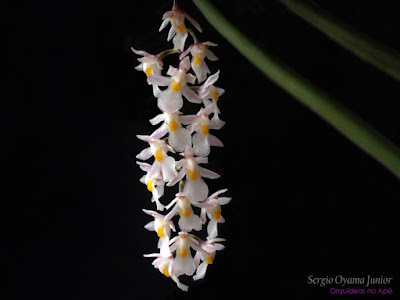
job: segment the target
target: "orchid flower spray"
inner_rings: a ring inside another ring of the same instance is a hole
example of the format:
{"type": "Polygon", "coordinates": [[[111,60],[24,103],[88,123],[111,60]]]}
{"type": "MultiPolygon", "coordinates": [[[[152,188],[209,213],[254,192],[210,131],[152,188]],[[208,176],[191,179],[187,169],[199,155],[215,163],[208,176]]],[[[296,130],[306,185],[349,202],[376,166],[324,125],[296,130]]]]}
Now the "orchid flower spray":
{"type": "Polygon", "coordinates": [[[160,113],[149,120],[153,126],[157,126],[154,131],[137,137],[148,145],[136,156],[138,165],[145,173],[140,180],[147,188],[152,205],[142,211],[150,217],[149,222],[144,227],[150,231],[154,231],[158,239],[155,253],[143,255],[155,258],[152,264],[165,276],[172,279],[181,290],[188,291],[188,286],[180,281],[181,276],[190,276],[194,280],[199,280],[205,277],[208,266],[214,262],[217,251],[224,249],[223,238],[218,237],[218,225],[225,222],[221,212],[221,206],[230,202],[231,197],[219,196],[228,192],[227,188],[214,191],[209,189],[207,182],[221,177],[207,166],[208,158],[214,147],[224,147],[223,143],[214,133],[224,126],[225,122],[220,119],[221,112],[217,105],[219,98],[225,92],[222,88],[214,86],[220,75],[220,70],[212,74],[208,66],[219,58],[208,48],[218,46],[211,41],[201,42],[196,36],[191,26],[199,32],[203,32],[199,23],[178,7],[174,0],[172,9],[163,15],[160,31],[171,24],[167,40],[173,42],[173,48],[154,55],[142,50],[131,49],[134,53],[140,56],[137,70],[145,73],[147,82],[152,88],[160,113]],[[177,65],[168,67],[166,74],[163,74],[163,57],[177,53],[177,65]],[[183,110],[187,101],[198,105],[198,113],[185,115],[183,110]],[[163,200],[165,188],[176,189],[175,198],[163,200]],[[187,42],[190,33],[193,42],[187,42]]]}

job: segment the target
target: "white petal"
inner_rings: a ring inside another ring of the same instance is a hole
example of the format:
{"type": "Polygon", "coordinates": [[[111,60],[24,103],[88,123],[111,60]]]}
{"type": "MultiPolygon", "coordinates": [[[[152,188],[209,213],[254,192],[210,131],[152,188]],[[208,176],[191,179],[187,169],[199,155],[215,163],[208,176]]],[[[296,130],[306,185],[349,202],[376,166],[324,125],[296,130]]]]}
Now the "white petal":
{"type": "Polygon", "coordinates": [[[187,195],[188,200],[193,203],[202,202],[206,197],[207,199],[209,189],[207,185],[201,177],[199,176],[198,178],[194,180],[190,179],[187,177],[187,179],[185,183],[183,192],[187,195]]]}
{"type": "Polygon", "coordinates": [[[165,123],[163,124],[156,130],[152,133],[150,137],[154,139],[159,139],[163,137],[168,131],[168,128],[166,124],[165,123]]]}
{"type": "Polygon", "coordinates": [[[171,76],[172,78],[178,71],[178,69],[170,65],[168,71],[167,70],[167,75],[171,76]]]}
{"type": "Polygon", "coordinates": [[[183,105],[183,100],[181,91],[177,92],[173,91],[170,87],[169,88],[162,92],[161,96],[158,99],[158,107],[164,112],[170,113],[174,113],[181,109],[183,105]]]}
{"type": "Polygon", "coordinates": [[[159,86],[168,86],[171,82],[171,77],[169,77],[158,75],[150,75],[147,77],[150,82],[159,86]]]}
{"type": "Polygon", "coordinates": [[[211,179],[215,179],[220,178],[220,175],[214,172],[199,166],[198,165],[198,170],[200,175],[203,177],[211,179]]]}
{"type": "Polygon", "coordinates": [[[152,153],[150,147],[143,149],[137,156],[136,154],[136,158],[143,160],[145,160],[149,159],[152,155],[152,153]]]}
{"type": "Polygon", "coordinates": [[[183,291],[187,292],[189,288],[187,285],[181,283],[177,277],[178,276],[172,275],[171,278],[177,285],[177,287],[183,291]]]}
{"type": "Polygon", "coordinates": [[[211,219],[208,224],[207,229],[208,237],[207,235],[207,240],[210,240],[218,236],[217,220],[211,219]]]}
{"type": "Polygon", "coordinates": [[[215,61],[219,59],[211,50],[207,50],[206,53],[206,57],[211,61],[215,61]]]}
{"type": "Polygon", "coordinates": [[[189,276],[192,276],[195,271],[196,267],[195,266],[193,257],[191,255],[190,249],[188,249],[188,253],[186,257],[182,257],[177,254],[175,259],[174,260],[174,274],[177,276],[183,275],[185,274],[189,276]]]}
{"type": "Polygon", "coordinates": [[[173,157],[169,156],[165,156],[159,164],[160,164],[164,181],[167,182],[168,182],[179,175],[175,169],[175,161],[173,157]]]}
{"type": "MultiPolygon", "coordinates": [[[[185,42],[187,38],[188,34],[188,33],[185,29],[185,31],[180,33],[176,33],[175,37],[173,39],[173,43],[175,48],[179,49],[181,51],[185,50],[184,49],[185,42]]],[[[172,26],[171,28],[173,28],[172,26]]]]}
{"type": "Polygon", "coordinates": [[[192,68],[195,73],[199,83],[204,82],[202,81],[206,80],[208,72],[209,71],[207,66],[205,62],[203,60],[199,66],[198,66],[192,62],[191,67],[192,65],[192,68]]]}
{"type": "Polygon", "coordinates": [[[149,120],[152,125],[156,125],[165,120],[165,116],[162,112],[161,114],[159,114],[153,118],[149,120]]]}
{"type": "Polygon", "coordinates": [[[192,90],[186,85],[183,87],[182,88],[182,93],[189,102],[196,103],[202,103],[202,101],[200,97],[192,90]]]}
{"type": "Polygon", "coordinates": [[[192,231],[193,229],[197,231],[201,230],[202,228],[202,224],[200,218],[200,217],[195,214],[194,213],[192,208],[190,208],[191,213],[190,214],[189,216],[185,217],[181,215],[178,223],[181,230],[188,232],[192,231]]]}
{"type": "Polygon", "coordinates": [[[198,156],[205,157],[209,155],[210,151],[210,144],[209,146],[207,135],[205,135],[199,132],[193,135],[193,147],[195,155],[198,156]]]}
{"type": "Polygon", "coordinates": [[[223,144],[216,136],[209,134],[208,137],[208,143],[212,146],[222,147],[224,146],[223,144]]]}
{"type": "Polygon", "coordinates": [[[191,136],[188,130],[184,128],[180,125],[175,131],[171,131],[169,132],[168,141],[171,146],[178,152],[182,152],[185,150],[187,146],[191,146],[191,136]]]}
{"type": "Polygon", "coordinates": [[[147,51],[141,50],[137,50],[132,47],[131,48],[131,49],[135,54],[143,56],[149,53],[145,52],[147,51]]]}
{"type": "Polygon", "coordinates": [[[205,276],[208,264],[205,263],[207,262],[204,262],[200,264],[196,272],[196,274],[197,275],[193,276],[193,280],[196,281],[200,279],[203,279],[205,276]]]}
{"type": "Polygon", "coordinates": [[[159,33],[160,32],[167,26],[170,21],[167,17],[162,23],[159,29],[159,33]]]}
{"type": "Polygon", "coordinates": [[[178,176],[172,179],[167,185],[169,187],[174,185],[178,182],[182,180],[185,175],[185,169],[181,169],[178,174],[178,176]]]}
{"type": "MultiPolygon", "coordinates": [[[[172,25],[171,27],[168,34],[167,41],[169,41],[173,38],[176,33],[176,31],[174,27],[172,25]]],[[[175,48],[177,48],[176,46],[175,48]]],[[[174,44],[175,46],[175,43],[174,44]]]]}

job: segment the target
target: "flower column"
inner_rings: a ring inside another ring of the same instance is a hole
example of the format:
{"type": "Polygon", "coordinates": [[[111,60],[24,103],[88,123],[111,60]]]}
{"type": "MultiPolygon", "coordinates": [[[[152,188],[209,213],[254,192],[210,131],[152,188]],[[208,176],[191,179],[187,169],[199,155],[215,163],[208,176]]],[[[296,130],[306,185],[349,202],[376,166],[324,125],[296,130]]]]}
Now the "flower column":
{"type": "Polygon", "coordinates": [[[151,201],[156,203],[155,209],[161,212],[165,209],[170,211],[164,214],[148,209],[142,211],[154,218],[144,227],[158,235],[157,252],[144,257],[156,257],[152,264],[164,275],[173,279],[180,289],[187,291],[188,286],[180,282],[179,277],[183,275],[192,276],[195,281],[205,276],[208,265],[213,263],[217,250],[221,250],[225,247],[218,242],[225,240],[218,237],[218,224],[225,221],[221,214],[221,205],[227,204],[232,198],[218,196],[227,192],[227,188],[217,191],[210,195],[207,180],[220,178],[220,175],[200,165],[206,164],[212,147],[223,147],[223,143],[209,131],[221,129],[225,122],[219,118],[220,112],[217,103],[224,90],[213,85],[218,79],[220,71],[206,78],[211,73],[204,59],[214,61],[219,59],[208,48],[217,44],[210,42],[200,42],[188,25],[192,24],[197,31],[202,32],[200,25],[192,18],[178,7],[175,0],[172,10],[164,13],[160,31],[171,23],[167,41],[173,40],[174,49],[166,50],[157,55],[153,55],[141,50],[132,49],[134,53],[142,56],[136,69],[146,74],[148,84],[152,86],[154,95],[157,99],[157,105],[161,112],[149,121],[153,125],[162,124],[151,135],[136,135],[139,139],[147,143],[148,147],[141,151],[136,157],[141,160],[137,162],[141,169],[147,173],[139,180],[146,185],[151,195],[151,201]],[[180,52],[178,69],[170,65],[165,75],[162,74],[164,56],[180,52]],[[175,198],[167,205],[160,200],[164,194],[164,186],[171,187],[179,185],[175,198]],[[200,105],[197,115],[184,115],[181,111],[184,105],[184,98],[188,101],[200,105]],[[202,230],[204,224],[208,235],[203,239],[191,232],[202,230]],[[193,38],[193,44],[184,50],[189,33],[193,38]],[[178,233],[173,237],[171,232],[177,232],[174,222],[177,217],[178,233]],[[151,164],[142,162],[153,159],[151,164]],[[189,73],[191,68],[196,75],[189,73]],[[189,53],[193,56],[190,63],[189,53]],[[182,157],[177,162],[178,154],[182,157]],[[201,86],[193,86],[197,82],[201,86]]]}

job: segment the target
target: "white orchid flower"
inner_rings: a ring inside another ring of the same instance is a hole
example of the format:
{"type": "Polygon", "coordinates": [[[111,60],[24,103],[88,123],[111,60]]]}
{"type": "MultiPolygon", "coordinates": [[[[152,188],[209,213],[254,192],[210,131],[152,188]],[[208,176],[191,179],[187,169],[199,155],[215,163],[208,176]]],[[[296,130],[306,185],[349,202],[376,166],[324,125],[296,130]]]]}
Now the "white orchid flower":
{"type": "Polygon", "coordinates": [[[185,24],[185,18],[188,19],[191,24],[200,32],[203,32],[198,22],[191,17],[186,13],[179,8],[175,0],[174,1],[172,10],[165,13],[162,17],[163,21],[159,29],[161,31],[171,22],[171,27],[168,34],[167,40],[169,41],[173,38],[174,47],[182,51],[183,51],[186,39],[188,35],[188,31],[185,24]]]}

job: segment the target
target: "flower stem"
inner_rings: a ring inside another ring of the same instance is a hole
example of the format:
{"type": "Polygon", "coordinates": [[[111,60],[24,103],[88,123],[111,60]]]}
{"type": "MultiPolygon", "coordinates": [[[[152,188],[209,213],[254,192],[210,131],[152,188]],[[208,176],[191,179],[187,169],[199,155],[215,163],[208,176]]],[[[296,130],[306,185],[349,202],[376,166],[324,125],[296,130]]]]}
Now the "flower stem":
{"type": "Polygon", "coordinates": [[[373,157],[390,171],[397,177],[400,178],[400,149],[390,141],[352,112],[298,74],[269,54],[260,49],[234,26],[211,4],[209,0],[192,0],[196,5],[205,17],[216,30],[223,36],[244,56],[274,82],[325,120],[360,148],[373,157]]]}
{"type": "Polygon", "coordinates": [[[325,34],[331,39],[366,62],[367,62],[389,75],[398,80],[400,80],[400,54],[388,47],[380,44],[372,39],[330,15],[321,9],[310,5],[301,0],[280,0],[287,8],[300,17],[325,34]]]}

